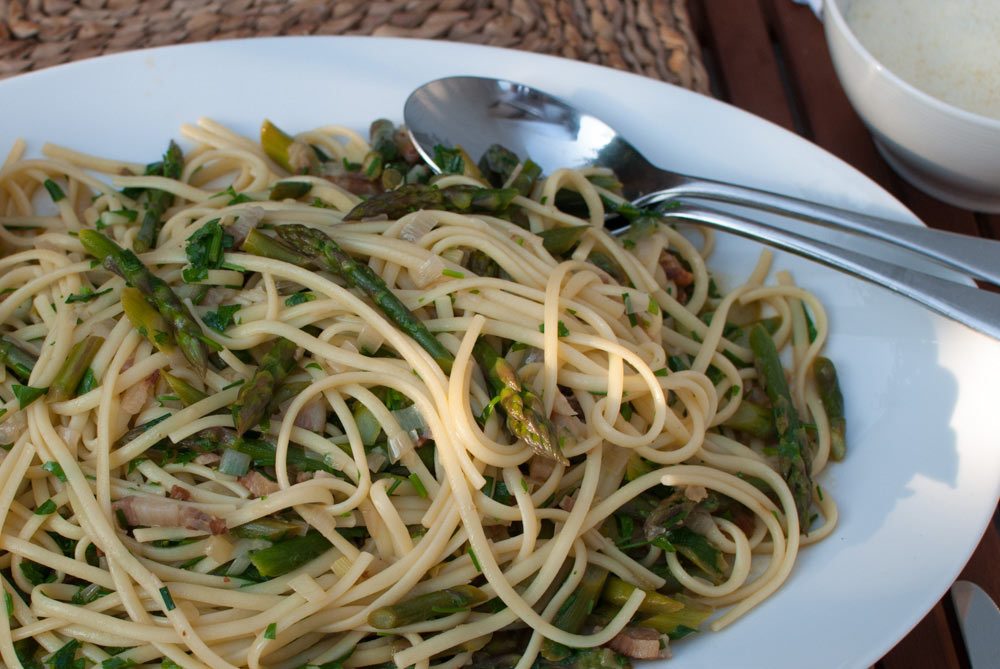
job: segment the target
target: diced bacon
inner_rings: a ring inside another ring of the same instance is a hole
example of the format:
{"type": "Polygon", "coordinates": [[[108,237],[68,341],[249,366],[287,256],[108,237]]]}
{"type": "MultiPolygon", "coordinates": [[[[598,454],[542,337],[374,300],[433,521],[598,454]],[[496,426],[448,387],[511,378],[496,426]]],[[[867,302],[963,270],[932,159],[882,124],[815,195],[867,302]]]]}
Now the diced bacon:
{"type": "Polygon", "coordinates": [[[202,453],[195,457],[193,461],[196,464],[206,466],[212,465],[218,463],[222,458],[216,453],[202,453]]]}
{"type": "Polygon", "coordinates": [[[186,489],[178,485],[173,485],[170,490],[169,495],[170,498],[177,500],[185,501],[190,500],[191,496],[190,492],[186,489]]]}
{"type": "Polygon", "coordinates": [[[251,496],[258,498],[273,494],[280,490],[278,484],[254,470],[252,470],[238,479],[239,483],[245,487],[250,492],[251,496]]]}
{"type": "Polygon", "coordinates": [[[195,507],[173,499],[141,495],[130,495],[113,502],[113,509],[122,512],[129,526],[158,527],[180,527],[200,531],[207,531],[214,535],[224,533],[228,530],[224,520],[206,513],[195,507]]]}
{"type": "Polygon", "coordinates": [[[694,279],[693,275],[683,267],[677,257],[673,254],[668,252],[663,252],[660,258],[660,264],[669,280],[673,282],[678,286],[688,286],[692,284],[694,279]]]}
{"type": "Polygon", "coordinates": [[[159,378],[159,371],[157,370],[129,388],[121,395],[120,407],[123,413],[127,415],[134,415],[140,412],[153,392],[156,384],[159,378]]]}
{"type": "Polygon", "coordinates": [[[654,629],[641,627],[627,627],[606,645],[611,649],[633,659],[661,659],[670,657],[669,648],[666,644],[666,638],[654,629]],[[661,649],[661,637],[664,643],[661,649]]]}

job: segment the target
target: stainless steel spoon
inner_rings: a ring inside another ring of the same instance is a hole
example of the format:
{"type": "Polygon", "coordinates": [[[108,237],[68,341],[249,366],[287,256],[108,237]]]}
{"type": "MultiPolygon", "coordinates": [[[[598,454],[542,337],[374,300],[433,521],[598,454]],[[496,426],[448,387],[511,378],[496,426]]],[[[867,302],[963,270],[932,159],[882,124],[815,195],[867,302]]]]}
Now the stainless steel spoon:
{"type": "Polygon", "coordinates": [[[490,78],[462,76],[439,79],[425,84],[411,94],[404,107],[404,120],[419,151],[433,168],[434,145],[461,146],[473,157],[479,157],[492,143],[499,143],[521,156],[529,156],[545,170],[596,165],[612,168],[625,186],[625,198],[645,207],[668,200],[707,200],[756,209],[873,237],[925,256],[976,278],[1000,285],[1000,242],[925,228],[761,190],[668,171],[653,165],[632,145],[606,123],[542,91],[518,83],[490,78]]]}

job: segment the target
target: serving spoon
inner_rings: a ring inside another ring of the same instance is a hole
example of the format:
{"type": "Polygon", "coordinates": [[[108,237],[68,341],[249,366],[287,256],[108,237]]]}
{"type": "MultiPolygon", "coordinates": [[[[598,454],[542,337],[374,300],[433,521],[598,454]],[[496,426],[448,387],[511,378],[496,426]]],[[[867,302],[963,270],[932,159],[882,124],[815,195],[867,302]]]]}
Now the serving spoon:
{"type": "Polygon", "coordinates": [[[404,120],[416,148],[434,171],[442,171],[434,162],[435,146],[461,146],[471,157],[480,155],[495,142],[523,157],[529,156],[547,172],[563,167],[605,166],[613,169],[623,185],[624,196],[640,207],[673,201],[674,206],[662,215],[719,228],[781,248],[890,288],[944,315],[1000,340],[1000,296],[841,248],[771,224],[688,202],[709,200],[793,218],[873,238],[901,247],[978,278],[1000,285],[1000,242],[930,229],[761,190],[663,170],[653,165],[632,145],[607,124],[542,91],[517,83],[498,79],[462,76],[435,80],[416,89],[404,103],[404,120]]]}
{"type": "Polygon", "coordinates": [[[606,123],[543,91],[519,83],[486,77],[458,76],[434,80],[417,88],[404,104],[404,121],[419,152],[435,171],[434,146],[462,146],[470,156],[478,157],[491,145],[497,142],[520,156],[529,157],[547,172],[563,167],[604,166],[612,169],[624,186],[624,197],[639,206],[652,206],[670,200],[705,200],[741,206],[870,236],[915,252],[976,278],[1000,285],[1000,241],[981,239],[904,223],[767,191],[669,171],[653,165],[637,149],[606,123]]]}

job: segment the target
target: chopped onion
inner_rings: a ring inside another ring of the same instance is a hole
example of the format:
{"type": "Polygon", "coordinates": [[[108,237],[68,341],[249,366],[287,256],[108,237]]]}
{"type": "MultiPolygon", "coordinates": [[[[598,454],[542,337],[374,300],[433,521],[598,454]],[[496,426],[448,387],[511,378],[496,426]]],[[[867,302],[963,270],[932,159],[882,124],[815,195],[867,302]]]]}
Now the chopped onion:
{"type": "Polygon", "coordinates": [[[388,437],[388,448],[390,461],[394,463],[398,462],[403,456],[413,451],[415,448],[414,440],[406,433],[402,431],[388,437]]]}
{"type": "Polygon", "coordinates": [[[412,242],[416,242],[434,227],[437,221],[437,216],[425,210],[421,210],[404,216],[401,222],[405,222],[399,233],[399,238],[412,242]]]}
{"type": "Polygon", "coordinates": [[[439,256],[435,255],[430,257],[415,270],[411,270],[411,276],[414,283],[418,288],[424,288],[438,281],[442,280],[443,272],[447,267],[443,261],[439,256]]]}
{"type": "Polygon", "coordinates": [[[354,414],[354,419],[357,427],[360,433],[362,443],[366,446],[371,446],[375,444],[381,432],[381,426],[375,416],[366,406],[359,404],[354,414]]]}
{"type": "Polygon", "coordinates": [[[242,476],[246,474],[249,469],[251,459],[250,455],[231,449],[226,448],[223,452],[219,466],[219,472],[223,474],[235,476],[242,476]]]}
{"type": "Polygon", "coordinates": [[[388,460],[388,456],[380,449],[374,450],[367,453],[366,458],[369,470],[372,472],[379,472],[388,460]]]}
{"type": "Polygon", "coordinates": [[[325,399],[322,395],[316,395],[309,399],[296,416],[294,424],[296,426],[315,433],[321,433],[325,427],[327,415],[325,399]]]}
{"type": "Polygon", "coordinates": [[[413,431],[417,432],[418,436],[428,436],[430,433],[429,427],[421,414],[415,405],[413,405],[397,410],[390,412],[403,430],[408,433],[413,431]]]}
{"type": "Polygon", "coordinates": [[[25,412],[21,411],[17,411],[10,414],[0,425],[0,444],[12,444],[20,437],[27,428],[27,420],[25,412]]]}
{"type": "Polygon", "coordinates": [[[241,249],[244,242],[251,231],[258,227],[265,215],[264,208],[257,206],[250,206],[243,210],[233,223],[225,227],[225,232],[233,237],[233,249],[241,249]]]}
{"type": "Polygon", "coordinates": [[[367,324],[364,324],[359,332],[357,339],[357,343],[360,349],[368,354],[373,354],[379,350],[384,343],[384,337],[374,328],[367,324]]]}
{"type": "Polygon", "coordinates": [[[220,564],[229,561],[232,557],[234,547],[223,535],[216,535],[209,538],[206,543],[205,551],[206,556],[220,564]]]}

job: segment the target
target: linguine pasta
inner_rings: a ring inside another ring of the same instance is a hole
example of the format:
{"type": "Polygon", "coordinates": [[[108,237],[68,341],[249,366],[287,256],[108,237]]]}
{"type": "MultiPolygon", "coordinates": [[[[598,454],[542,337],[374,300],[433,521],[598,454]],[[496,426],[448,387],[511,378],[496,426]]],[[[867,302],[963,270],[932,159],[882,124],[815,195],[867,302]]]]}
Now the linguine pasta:
{"type": "MultiPolygon", "coordinates": [[[[641,217],[630,233],[617,237],[604,228],[605,207],[621,204],[606,172],[559,170],[494,212],[427,210],[344,222],[361,198],[322,170],[292,176],[258,144],[207,120],[183,129],[191,146],[178,177],[49,145],[37,160],[15,145],[0,172],[0,332],[9,346],[0,375],[0,570],[9,616],[0,616],[0,655],[7,667],[52,660],[58,666],[302,667],[623,666],[626,657],[663,657],[667,643],[701,626],[721,630],[775,592],[789,576],[800,548],[830,534],[837,518],[833,500],[810,482],[805,510],[787,481],[775,402],[766,393],[747,333],[756,323],[785,354],[792,410],[802,418],[809,482],[826,467],[836,435],[815,364],[828,334],[823,306],[782,272],[770,280],[769,252],[740,286],[717,286],[706,264],[712,233],[682,234],[665,219],[641,217]],[[249,232],[276,242],[275,230],[292,224],[320,230],[374,274],[426,326],[453,361],[446,368],[357,285],[329,268],[255,254],[240,245],[249,232]],[[114,274],[85,245],[91,230],[129,250],[162,193],[170,196],[155,243],[140,262],[172,289],[193,323],[209,362],[199,370],[148,285],[114,274]],[[491,347],[522,384],[515,397],[536,408],[548,434],[518,434],[512,401],[483,364],[477,341],[491,347]],[[240,408],[259,403],[264,416],[238,435],[240,408]],[[570,245],[553,251],[550,231],[575,227],[570,245]],[[547,456],[531,439],[546,439],[555,453],[547,456]]],[[[313,151],[334,172],[347,165],[353,179],[372,155],[367,142],[343,128],[325,127],[298,136],[291,150],[313,151]]],[[[467,168],[435,180],[436,188],[483,186],[467,168]]]]}

